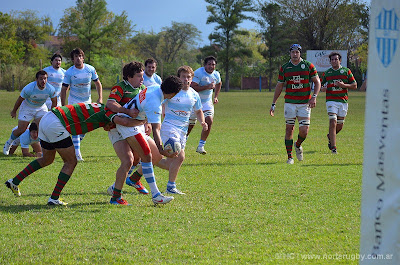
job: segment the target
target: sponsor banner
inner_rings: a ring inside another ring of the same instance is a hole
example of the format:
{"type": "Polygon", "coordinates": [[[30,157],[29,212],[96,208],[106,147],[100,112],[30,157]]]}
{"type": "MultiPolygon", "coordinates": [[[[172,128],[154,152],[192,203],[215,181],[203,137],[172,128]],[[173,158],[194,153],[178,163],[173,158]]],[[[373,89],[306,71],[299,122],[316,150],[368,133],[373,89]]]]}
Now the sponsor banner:
{"type": "Polygon", "coordinates": [[[398,80],[400,65],[400,0],[372,0],[369,33],[368,84],[366,100],[363,175],[361,213],[361,224],[360,255],[371,257],[360,262],[360,264],[400,264],[400,103],[400,88],[398,80]]]}
{"type": "Polygon", "coordinates": [[[331,66],[329,58],[329,54],[334,51],[339,53],[342,56],[341,61],[341,65],[345,67],[347,67],[347,51],[345,50],[308,50],[307,53],[307,60],[314,64],[318,72],[323,72],[329,69],[331,66]]]}

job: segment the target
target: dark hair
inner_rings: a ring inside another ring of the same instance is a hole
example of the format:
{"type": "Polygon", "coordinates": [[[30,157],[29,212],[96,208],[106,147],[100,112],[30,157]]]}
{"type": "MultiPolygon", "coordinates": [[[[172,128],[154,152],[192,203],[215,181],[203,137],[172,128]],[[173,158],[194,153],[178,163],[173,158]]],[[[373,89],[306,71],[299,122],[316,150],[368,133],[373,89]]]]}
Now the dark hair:
{"type": "Polygon", "coordinates": [[[149,64],[153,64],[153,63],[157,64],[157,61],[155,59],[151,58],[150,58],[146,60],[145,63],[145,67],[149,64]]]}
{"type": "Polygon", "coordinates": [[[75,54],[77,55],[82,54],[83,58],[84,57],[84,53],[82,49],[78,48],[76,48],[72,50],[70,54],[70,57],[72,61],[74,60],[74,56],[75,54]]]}
{"type": "Polygon", "coordinates": [[[204,60],[204,65],[206,65],[209,61],[214,60],[217,65],[217,59],[213,56],[207,56],[204,60]]]}
{"type": "Polygon", "coordinates": [[[301,53],[302,49],[302,48],[300,44],[292,44],[290,47],[289,51],[296,50],[300,51],[301,53]]]}
{"type": "Polygon", "coordinates": [[[172,76],[168,76],[165,80],[164,79],[161,85],[161,90],[166,94],[178,93],[182,88],[183,86],[183,82],[176,76],[170,75],[172,76]]]}
{"type": "Polygon", "coordinates": [[[36,79],[38,79],[40,75],[44,75],[48,76],[47,72],[43,70],[41,70],[37,72],[36,75],[36,79]]]}
{"type": "Polygon", "coordinates": [[[194,73],[193,69],[189,66],[185,66],[187,65],[183,66],[182,66],[178,68],[177,72],[177,76],[180,77],[180,75],[182,72],[186,72],[190,74],[191,74],[192,78],[194,77],[194,73]]]}
{"type": "Polygon", "coordinates": [[[52,62],[55,58],[59,57],[62,61],[62,57],[61,54],[57,53],[53,54],[53,55],[50,60],[52,62]]]}
{"type": "Polygon", "coordinates": [[[133,77],[136,73],[139,73],[143,71],[144,70],[143,63],[134,61],[127,64],[123,67],[123,78],[124,80],[128,80],[129,77],[133,77]]]}
{"type": "Polygon", "coordinates": [[[31,132],[32,131],[38,131],[38,127],[36,123],[34,122],[32,122],[29,127],[29,131],[31,132]]]}
{"type": "Polygon", "coordinates": [[[341,61],[341,57],[342,58],[340,54],[337,52],[332,52],[329,54],[329,58],[331,62],[331,57],[336,56],[336,54],[339,58],[339,61],[341,61]]]}

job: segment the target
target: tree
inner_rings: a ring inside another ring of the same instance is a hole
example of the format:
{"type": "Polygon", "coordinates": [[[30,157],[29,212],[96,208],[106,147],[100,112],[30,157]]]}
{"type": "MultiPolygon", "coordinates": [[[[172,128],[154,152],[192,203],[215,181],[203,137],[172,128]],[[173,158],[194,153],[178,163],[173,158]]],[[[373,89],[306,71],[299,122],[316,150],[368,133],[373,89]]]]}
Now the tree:
{"type": "Polygon", "coordinates": [[[287,24],[285,24],[284,18],[281,14],[281,8],[278,4],[274,3],[260,3],[259,10],[260,20],[259,18],[258,23],[264,31],[263,30],[261,34],[267,48],[266,50],[262,51],[263,56],[268,60],[268,65],[267,69],[268,75],[268,80],[269,92],[272,88],[272,80],[273,74],[279,66],[280,62],[277,62],[276,58],[281,55],[287,52],[287,48],[292,40],[289,39],[289,36],[293,36],[293,34],[287,34],[290,29],[287,24]]]}
{"type": "Polygon", "coordinates": [[[251,0],[204,0],[209,4],[206,10],[212,14],[207,19],[207,24],[214,23],[218,24],[214,28],[214,32],[210,34],[209,39],[214,41],[221,49],[218,53],[218,58],[224,67],[225,75],[225,91],[229,91],[229,86],[230,66],[239,55],[245,53],[249,53],[249,50],[242,48],[243,46],[239,39],[233,37],[236,35],[245,35],[249,33],[247,31],[238,29],[240,23],[246,20],[253,20],[255,19],[245,14],[247,12],[251,12],[255,11],[251,0]]]}
{"type": "Polygon", "coordinates": [[[24,44],[22,40],[18,40],[16,33],[17,26],[12,17],[8,14],[0,12],[0,60],[2,64],[9,63],[16,63],[14,64],[22,63],[23,58],[25,53],[25,49],[24,44]]]}
{"type": "Polygon", "coordinates": [[[125,10],[118,16],[111,12],[107,11],[107,4],[105,0],[76,0],[76,7],[66,9],[59,26],[59,35],[63,37],[66,49],[69,51],[76,47],[80,47],[84,50],[89,64],[93,54],[109,54],[114,52],[129,38],[132,31],[132,27],[131,23],[128,19],[125,10]]]}

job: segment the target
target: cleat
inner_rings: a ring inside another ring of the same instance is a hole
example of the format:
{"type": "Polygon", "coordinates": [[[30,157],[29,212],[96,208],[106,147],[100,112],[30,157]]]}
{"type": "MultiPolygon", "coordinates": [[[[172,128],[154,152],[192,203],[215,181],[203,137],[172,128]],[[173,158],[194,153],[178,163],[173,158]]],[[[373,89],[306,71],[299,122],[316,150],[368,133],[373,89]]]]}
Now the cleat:
{"type": "Polygon", "coordinates": [[[81,154],[79,153],[80,154],[76,154],[77,161],[84,161],[84,159],[83,159],[81,154]]]}
{"type": "Polygon", "coordinates": [[[295,146],[296,156],[299,161],[302,161],[303,159],[303,150],[302,146],[298,147],[295,146]]]}
{"type": "Polygon", "coordinates": [[[334,154],[338,154],[336,147],[335,149],[331,149],[331,153],[334,154]]]}
{"type": "Polygon", "coordinates": [[[144,194],[149,194],[148,190],[144,187],[140,181],[140,180],[135,183],[133,183],[129,177],[127,178],[126,179],[126,184],[135,188],[136,188],[139,193],[144,194]]]}
{"type": "Polygon", "coordinates": [[[328,142],[328,147],[330,151],[332,148],[329,136],[329,134],[327,134],[328,142]]]}
{"type": "Polygon", "coordinates": [[[47,205],[54,206],[66,206],[68,203],[62,201],[60,198],[56,200],[49,198],[47,205]]]}
{"type": "Polygon", "coordinates": [[[4,145],[3,150],[3,154],[7,156],[9,155],[9,151],[11,146],[11,143],[7,140],[5,144],[4,145]]]}
{"type": "Polygon", "coordinates": [[[292,158],[288,158],[287,162],[285,163],[290,164],[294,164],[294,159],[292,158]]]}
{"type": "Polygon", "coordinates": [[[21,195],[20,191],[19,190],[19,185],[15,185],[12,181],[14,179],[10,179],[6,181],[5,184],[7,187],[7,188],[11,189],[15,196],[20,197],[21,195]]]}
{"type": "Polygon", "coordinates": [[[166,191],[167,194],[175,194],[184,195],[186,194],[182,192],[175,187],[176,188],[170,188],[172,189],[167,188],[166,191]]]}
{"type": "Polygon", "coordinates": [[[207,153],[204,148],[204,146],[200,146],[202,147],[198,146],[196,150],[196,152],[204,155],[207,153]]]}
{"type": "Polygon", "coordinates": [[[121,197],[116,200],[114,202],[111,198],[110,203],[110,204],[117,205],[122,205],[131,206],[131,204],[129,204],[126,200],[121,197]]]}
{"type": "Polygon", "coordinates": [[[115,184],[112,185],[107,188],[107,194],[111,196],[113,196],[113,192],[114,186],[115,184]]]}
{"type": "Polygon", "coordinates": [[[171,196],[164,196],[164,195],[160,193],[158,196],[152,198],[153,203],[156,204],[165,204],[173,200],[175,198],[171,196]]]}

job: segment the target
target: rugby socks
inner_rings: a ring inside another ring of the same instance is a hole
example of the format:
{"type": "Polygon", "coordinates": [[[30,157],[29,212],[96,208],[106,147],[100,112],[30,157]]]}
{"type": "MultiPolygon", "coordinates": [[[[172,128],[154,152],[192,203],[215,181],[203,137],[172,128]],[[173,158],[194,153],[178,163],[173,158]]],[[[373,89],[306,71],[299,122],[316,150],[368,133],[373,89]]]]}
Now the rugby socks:
{"type": "Polygon", "coordinates": [[[12,182],[16,185],[18,185],[28,176],[42,167],[37,161],[36,159],[26,166],[16,177],[14,177],[12,182]]]}
{"type": "Polygon", "coordinates": [[[118,189],[117,190],[114,186],[113,193],[113,195],[111,199],[111,201],[115,201],[119,198],[121,197],[121,193],[122,191],[118,189]]]}
{"type": "MultiPolygon", "coordinates": [[[[140,180],[140,178],[143,176],[139,173],[137,172],[139,171],[136,171],[129,177],[132,182],[135,183],[140,180]]],[[[143,168],[143,165],[142,166],[143,168]]]]}
{"type": "Polygon", "coordinates": [[[288,158],[292,158],[293,141],[293,139],[287,140],[286,140],[285,138],[285,143],[286,149],[288,156],[288,158]]]}
{"type": "Polygon", "coordinates": [[[176,188],[176,182],[174,182],[168,181],[167,186],[167,190],[170,190],[176,188]]]}
{"type": "Polygon", "coordinates": [[[299,135],[298,134],[298,139],[296,143],[296,147],[299,148],[300,147],[302,143],[306,138],[304,138],[299,135]]]}
{"type": "Polygon", "coordinates": [[[58,177],[58,180],[56,185],[51,196],[51,199],[56,200],[59,198],[60,194],[62,191],[64,187],[68,181],[70,177],[70,176],[62,172],[61,171],[58,177]]]}
{"type": "Polygon", "coordinates": [[[199,143],[198,147],[203,147],[206,143],[206,141],[202,140],[200,140],[199,143]]]}
{"type": "Polygon", "coordinates": [[[81,142],[84,138],[86,134],[82,134],[80,135],[79,136],[81,142]]]}
{"type": "Polygon", "coordinates": [[[142,165],[143,175],[148,183],[151,190],[152,196],[153,198],[158,196],[160,193],[160,192],[157,186],[155,178],[153,166],[152,162],[142,162],[142,165]]]}
{"type": "Polygon", "coordinates": [[[81,155],[80,150],[80,144],[81,138],[80,140],[80,135],[72,135],[72,139],[75,150],[75,154],[78,156],[80,156],[81,155]]]}

